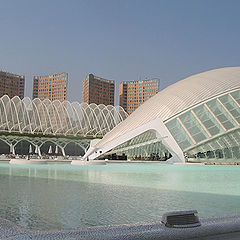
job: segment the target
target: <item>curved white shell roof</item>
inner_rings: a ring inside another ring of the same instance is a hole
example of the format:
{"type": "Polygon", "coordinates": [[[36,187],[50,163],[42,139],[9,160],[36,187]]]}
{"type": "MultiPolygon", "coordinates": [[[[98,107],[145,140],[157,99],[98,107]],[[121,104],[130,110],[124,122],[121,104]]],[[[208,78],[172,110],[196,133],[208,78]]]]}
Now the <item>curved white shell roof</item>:
{"type": "Polygon", "coordinates": [[[216,69],[197,74],[184,79],[166,88],[147,101],[137,109],[125,120],[116,126],[113,130],[106,134],[102,140],[98,143],[96,147],[100,147],[119,136],[157,118],[160,118],[165,121],[188,108],[208,99],[220,94],[240,87],[240,67],[226,67],[224,68],[216,69]]]}

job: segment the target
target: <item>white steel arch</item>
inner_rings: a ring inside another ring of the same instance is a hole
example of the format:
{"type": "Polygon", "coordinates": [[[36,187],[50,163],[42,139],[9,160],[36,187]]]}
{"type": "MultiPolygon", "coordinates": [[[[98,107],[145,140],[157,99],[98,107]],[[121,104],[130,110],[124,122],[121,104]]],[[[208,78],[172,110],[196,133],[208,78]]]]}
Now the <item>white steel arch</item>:
{"type": "MultiPolygon", "coordinates": [[[[21,133],[38,134],[42,134],[61,135],[65,136],[69,135],[87,137],[102,137],[107,132],[116,126],[117,122],[115,119],[109,108],[113,109],[119,116],[122,115],[122,108],[113,106],[109,107],[109,106],[83,103],[74,102],[72,103],[68,101],[62,102],[56,100],[52,102],[48,99],[42,100],[38,98],[31,100],[27,97],[21,100],[20,98],[16,96],[11,99],[6,95],[5,95],[0,98],[0,131],[10,132],[12,131],[21,133]]],[[[124,113],[125,118],[128,116],[124,113]]]]}

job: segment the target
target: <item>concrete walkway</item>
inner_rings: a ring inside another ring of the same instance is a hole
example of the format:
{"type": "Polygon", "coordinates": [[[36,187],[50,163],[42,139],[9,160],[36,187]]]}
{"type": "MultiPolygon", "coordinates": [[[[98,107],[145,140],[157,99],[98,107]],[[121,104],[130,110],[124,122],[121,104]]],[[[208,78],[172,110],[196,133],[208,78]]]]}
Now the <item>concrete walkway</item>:
{"type": "Polygon", "coordinates": [[[218,235],[205,237],[197,238],[191,240],[240,240],[240,232],[234,232],[236,233],[231,233],[218,235]]]}

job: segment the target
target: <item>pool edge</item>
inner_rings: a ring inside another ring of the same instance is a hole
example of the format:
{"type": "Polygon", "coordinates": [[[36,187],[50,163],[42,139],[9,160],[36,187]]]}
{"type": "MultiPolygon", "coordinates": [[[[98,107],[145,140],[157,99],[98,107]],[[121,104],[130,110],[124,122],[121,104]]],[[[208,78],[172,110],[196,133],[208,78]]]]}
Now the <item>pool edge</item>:
{"type": "Polygon", "coordinates": [[[128,224],[109,226],[101,226],[85,228],[78,228],[67,230],[37,231],[31,230],[20,226],[7,220],[0,218],[0,232],[1,236],[0,239],[10,239],[14,240],[21,239],[94,239],[104,239],[108,240],[115,239],[119,240],[124,239],[139,240],[143,239],[147,240],[158,239],[164,240],[171,239],[203,239],[208,238],[215,239],[214,236],[218,239],[223,234],[230,237],[234,234],[240,237],[240,215],[231,215],[227,216],[223,216],[200,218],[201,226],[193,228],[185,228],[177,229],[165,227],[161,222],[128,224]]]}

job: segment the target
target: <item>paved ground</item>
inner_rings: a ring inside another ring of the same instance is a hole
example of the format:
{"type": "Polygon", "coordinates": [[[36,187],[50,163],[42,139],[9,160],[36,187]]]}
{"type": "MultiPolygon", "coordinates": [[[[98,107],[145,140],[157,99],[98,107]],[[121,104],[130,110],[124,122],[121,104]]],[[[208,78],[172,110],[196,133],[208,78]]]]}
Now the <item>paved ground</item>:
{"type": "Polygon", "coordinates": [[[17,225],[5,219],[0,219],[0,240],[27,240],[34,239],[38,240],[42,239],[49,240],[72,240],[76,239],[85,240],[111,240],[115,239],[120,240],[172,240],[234,240],[240,240],[240,216],[224,216],[222,217],[217,217],[202,219],[200,219],[202,225],[200,227],[176,229],[177,228],[168,228],[160,223],[140,223],[128,225],[108,226],[69,230],[51,231],[32,231],[17,225]]]}
{"type": "Polygon", "coordinates": [[[205,237],[191,239],[194,240],[240,240],[240,232],[235,232],[237,233],[231,233],[218,235],[205,237]]]}

